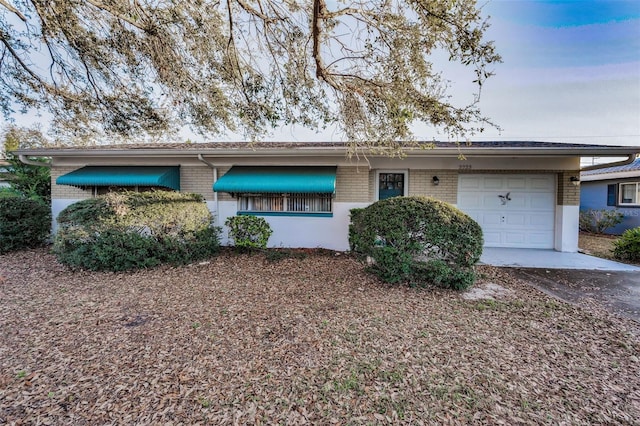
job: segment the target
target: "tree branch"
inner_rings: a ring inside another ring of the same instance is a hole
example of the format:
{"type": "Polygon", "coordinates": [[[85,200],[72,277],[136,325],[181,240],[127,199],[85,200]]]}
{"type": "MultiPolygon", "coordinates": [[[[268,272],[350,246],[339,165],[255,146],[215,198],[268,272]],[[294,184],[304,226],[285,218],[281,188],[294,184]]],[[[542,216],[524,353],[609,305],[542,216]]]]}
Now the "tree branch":
{"type": "Polygon", "coordinates": [[[316,77],[324,81],[336,90],[340,90],[340,87],[337,83],[326,71],[322,58],[320,48],[321,42],[320,40],[322,32],[322,23],[321,25],[322,17],[327,11],[325,0],[314,0],[313,5],[312,28],[313,53],[312,53],[316,66],[316,77]]]}
{"type": "Polygon", "coordinates": [[[10,4],[5,0],[0,0],[0,5],[5,7],[5,8],[19,17],[23,22],[27,22],[27,19],[20,11],[10,4]]]}
{"type": "Polygon", "coordinates": [[[99,9],[104,11],[110,14],[119,19],[124,21],[137,28],[143,31],[147,31],[149,29],[141,24],[136,22],[130,18],[123,15],[109,8],[100,2],[95,0],[84,0],[88,3],[99,9]]]}
{"type": "Polygon", "coordinates": [[[71,96],[67,93],[56,88],[57,87],[52,86],[44,80],[32,70],[28,66],[20,57],[10,44],[7,36],[4,32],[0,32],[0,40],[7,50],[24,71],[28,74],[40,85],[49,93],[61,96],[69,100],[73,100],[75,101],[79,100],[78,98],[71,96]]]}

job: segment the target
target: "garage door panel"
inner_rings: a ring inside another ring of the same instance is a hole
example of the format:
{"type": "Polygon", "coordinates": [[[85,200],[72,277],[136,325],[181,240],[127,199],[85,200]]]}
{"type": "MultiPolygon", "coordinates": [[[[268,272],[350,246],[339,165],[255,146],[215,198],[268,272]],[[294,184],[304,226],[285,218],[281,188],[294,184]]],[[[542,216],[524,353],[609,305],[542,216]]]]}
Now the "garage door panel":
{"type": "Polygon", "coordinates": [[[484,212],[476,215],[481,218],[481,220],[477,222],[482,226],[483,225],[494,226],[499,226],[501,222],[501,215],[499,214],[488,212],[484,212]]]}
{"type": "Polygon", "coordinates": [[[464,190],[469,189],[479,189],[481,184],[481,182],[477,179],[471,178],[468,176],[460,176],[459,179],[459,188],[464,190]]]}
{"type": "Polygon", "coordinates": [[[529,186],[531,190],[538,190],[542,191],[555,192],[555,179],[552,177],[547,177],[543,178],[539,177],[535,177],[530,179],[530,184],[529,186]]]}
{"type": "Polygon", "coordinates": [[[548,211],[549,210],[549,206],[554,204],[554,196],[547,194],[532,194],[528,197],[529,203],[529,207],[532,209],[536,209],[548,211]]]}
{"type": "Polygon", "coordinates": [[[513,214],[511,215],[505,216],[505,221],[507,225],[512,226],[525,226],[527,223],[527,215],[523,214],[513,214]]]}
{"type": "Polygon", "coordinates": [[[527,208],[527,198],[519,194],[509,194],[510,201],[506,201],[505,210],[509,211],[513,211],[527,208]]]}
{"type": "Polygon", "coordinates": [[[499,232],[485,232],[483,236],[485,245],[489,247],[495,247],[500,246],[501,242],[502,244],[501,237],[501,233],[499,232]]]}
{"type": "Polygon", "coordinates": [[[508,231],[504,233],[504,237],[503,242],[504,243],[512,245],[522,245],[527,242],[526,241],[526,237],[523,232],[508,232],[508,231]]]}
{"type": "Polygon", "coordinates": [[[527,180],[523,177],[512,178],[514,177],[510,178],[507,178],[506,183],[507,181],[506,189],[511,190],[521,190],[526,189],[527,185],[527,180]]]}
{"type": "Polygon", "coordinates": [[[459,176],[458,207],[477,221],[482,226],[486,247],[513,247],[554,248],[555,194],[555,175],[516,175],[463,175],[459,176]],[[510,200],[504,200],[508,193],[510,200]]]}
{"type": "Polygon", "coordinates": [[[532,214],[528,216],[529,222],[528,224],[534,227],[548,230],[553,228],[554,214],[532,214]]]}

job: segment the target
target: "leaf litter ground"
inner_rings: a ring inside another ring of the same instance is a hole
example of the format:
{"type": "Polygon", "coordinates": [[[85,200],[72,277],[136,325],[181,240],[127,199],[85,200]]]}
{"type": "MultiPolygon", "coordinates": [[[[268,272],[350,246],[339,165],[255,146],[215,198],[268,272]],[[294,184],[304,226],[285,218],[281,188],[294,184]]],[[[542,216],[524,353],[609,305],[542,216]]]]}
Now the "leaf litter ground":
{"type": "Polygon", "coordinates": [[[637,424],[640,420],[640,344],[634,323],[599,310],[564,304],[541,293],[503,270],[481,266],[482,278],[476,286],[497,285],[507,290],[497,299],[465,300],[460,293],[435,289],[418,289],[385,285],[364,272],[363,266],[349,256],[315,251],[292,257],[224,253],[208,262],[175,268],[166,267],[131,273],[70,272],[44,249],[0,255],[0,424],[349,424],[637,424]]]}

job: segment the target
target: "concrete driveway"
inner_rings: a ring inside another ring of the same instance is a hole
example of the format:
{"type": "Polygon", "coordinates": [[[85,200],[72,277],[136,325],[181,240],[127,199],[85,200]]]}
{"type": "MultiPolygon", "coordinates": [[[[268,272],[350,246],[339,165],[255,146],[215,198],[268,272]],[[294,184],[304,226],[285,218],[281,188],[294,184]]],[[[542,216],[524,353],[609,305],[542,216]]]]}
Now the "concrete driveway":
{"type": "Polygon", "coordinates": [[[543,292],[568,302],[578,304],[589,299],[594,300],[613,313],[640,322],[640,267],[615,262],[579,253],[563,253],[550,250],[485,248],[480,263],[503,267],[509,270],[513,275],[526,281],[543,292]]]}
{"type": "Polygon", "coordinates": [[[507,268],[513,275],[526,281],[543,292],[560,299],[572,303],[579,304],[589,299],[594,300],[611,312],[640,322],[640,272],[561,269],[511,268],[507,268]]]}

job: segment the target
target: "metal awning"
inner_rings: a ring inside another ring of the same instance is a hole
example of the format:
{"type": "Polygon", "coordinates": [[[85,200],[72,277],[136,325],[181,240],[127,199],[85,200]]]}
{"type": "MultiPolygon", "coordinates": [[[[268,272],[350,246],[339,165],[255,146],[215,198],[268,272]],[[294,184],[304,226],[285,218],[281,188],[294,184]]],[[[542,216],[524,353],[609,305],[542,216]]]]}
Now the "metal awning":
{"type": "Polygon", "coordinates": [[[86,166],[61,176],[56,179],[56,184],[61,185],[69,185],[82,187],[87,186],[157,186],[170,188],[176,190],[180,190],[180,173],[179,166],[86,166]]]}
{"type": "Polygon", "coordinates": [[[254,166],[234,166],[213,185],[213,190],[217,192],[240,193],[334,193],[336,180],[336,166],[292,166],[288,167],[254,166]]]}

